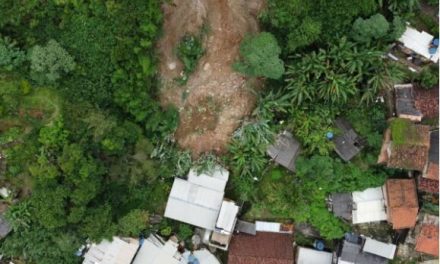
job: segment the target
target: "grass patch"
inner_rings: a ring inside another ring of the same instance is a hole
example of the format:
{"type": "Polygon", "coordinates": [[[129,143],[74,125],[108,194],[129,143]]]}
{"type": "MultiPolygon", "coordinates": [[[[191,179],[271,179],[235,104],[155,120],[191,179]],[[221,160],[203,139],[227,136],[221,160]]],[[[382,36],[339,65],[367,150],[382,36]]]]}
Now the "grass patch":
{"type": "Polygon", "coordinates": [[[413,125],[409,120],[398,118],[391,121],[391,125],[390,125],[393,144],[400,145],[409,145],[407,144],[415,145],[419,145],[423,143],[422,138],[418,131],[417,126],[413,125]]]}

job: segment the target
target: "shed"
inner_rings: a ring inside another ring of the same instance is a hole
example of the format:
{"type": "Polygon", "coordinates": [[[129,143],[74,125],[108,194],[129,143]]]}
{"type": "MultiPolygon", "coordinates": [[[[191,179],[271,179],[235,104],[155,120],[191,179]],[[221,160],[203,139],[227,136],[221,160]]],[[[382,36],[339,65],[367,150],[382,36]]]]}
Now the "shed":
{"type": "Polygon", "coordinates": [[[294,172],[295,170],[295,162],[300,150],[300,146],[299,142],[295,139],[291,133],[286,130],[278,135],[274,144],[269,146],[267,150],[267,154],[277,163],[294,172]]]}
{"type": "Polygon", "coordinates": [[[104,240],[97,244],[93,244],[84,256],[83,264],[130,264],[137,251],[139,247],[139,243],[137,239],[113,237],[113,241],[104,240]]]}
{"type": "Polygon", "coordinates": [[[395,105],[397,116],[400,118],[404,118],[408,119],[412,121],[420,122],[423,118],[423,114],[415,106],[415,101],[413,91],[413,84],[399,84],[394,86],[395,92],[395,105]]]}
{"type": "Polygon", "coordinates": [[[334,193],[336,194],[331,194],[329,198],[329,206],[333,213],[338,217],[340,217],[348,221],[352,220],[353,201],[352,194],[350,193],[334,193]]]}
{"type": "Polygon", "coordinates": [[[418,201],[415,182],[413,179],[388,179],[383,187],[385,195],[388,218],[388,220],[392,225],[393,229],[400,229],[411,228],[415,226],[416,224],[419,206],[418,205],[418,201]]]}
{"type": "Polygon", "coordinates": [[[10,233],[12,229],[10,225],[5,218],[3,213],[1,213],[0,216],[0,239],[4,238],[5,237],[10,233]]]}
{"type": "Polygon", "coordinates": [[[430,52],[431,44],[435,37],[426,32],[422,31],[421,32],[411,27],[408,26],[403,34],[399,39],[399,43],[400,42],[407,48],[418,54],[423,57],[435,63],[437,63],[439,57],[438,48],[432,55],[430,52]]]}
{"type": "Polygon", "coordinates": [[[342,134],[334,138],[335,150],[340,157],[345,161],[349,161],[362,150],[363,146],[362,140],[357,134],[352,127],[346,120],[342,118],[335,119],[335,125],[341,130],[342,134]]]}
{"type": "Polygon", "coordinates": [[[204,174],[198,175],[195,170],[191,170],[188,176],[188,180],[184,180],[179,178],[175,179],[169,196],[165,212],[165,217],[187,223],[192,225],[210,230],[214,230],[220,211],[223,200],[224,191],[228,178],[228,172],[222,168],[218,167],[211,175],[204,174]]]}
{"type": "Polygon", "coordinates": [[[332,257],[333,257],[332,253],[324,251],[320,251],[308,248],[302,247],[297,247],[296,254],[296,264],[331,264],[332,262],[332,257]]]}
{"type": "Polygon", "coordinates": [[[366,238],[365,241],[363,248],[363,251],[369,253],[389,259],[393,259],[395,254],[396,249],[396,245],[382,242],[370,238],[366,238]]]}
{"type": "Polygon", "coordinates": [[[423,173],[423,177],[432,180],[439,181],[439,134],[438,130],[436,131],[430,132],[430,145],[428,155],[428,159],[425,166],[423,173]]]}
{"type": "Polygon", "coordinates": [[[357,224],[387,220],[387,215],[385,209],[385,201],[381,186],[376,188],[369,188],[363,191],[359,192],[352,192],[353,204],[354,204],[352,213],[353,217],[353,224],[357,224]]]}
{"type": "Polygon", "coordinates": [[[237,220],[236,231],[241,232],[246,234],[255,235],[256,235],[256,225],[253,223],[248,222],[240,220],[237,220]]]}

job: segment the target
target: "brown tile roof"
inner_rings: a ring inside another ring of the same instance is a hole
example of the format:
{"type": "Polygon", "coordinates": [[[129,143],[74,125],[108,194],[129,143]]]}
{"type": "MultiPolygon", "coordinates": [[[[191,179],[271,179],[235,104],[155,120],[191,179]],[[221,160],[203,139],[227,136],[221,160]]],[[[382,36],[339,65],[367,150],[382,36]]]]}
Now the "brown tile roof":
{"type": "Polygon", "coordinates": [[[430,90],[418,88],[414,89],[415,104],[416,108],[420,110],[424,116],[425,117],[431,118],[436,117],[439,115],[439,90],[437,85],[430,90]]]}
{"type": "Polygon", "coordinates": [[[439,181],[439,164],[436,164],[432,162],[429,162],[427,166],[427,169],[425,175],[424,173],[424,177],[428,178],[429,179],[439,181]]]}
{"type": "Polygon", "coordinates": [[[431,193],[439,193],[439,183],[438,179],[436,180],[434,180],[422,177],[419,177],[418,180],[418,188],[419,190],[431,193]]]}
{"type": "Polygon", "coordinates": [[[234,235],[229,247],[228,264],[293,264],[293,255],[292,236],[288,234],[262,232],[258,232],[255,236],[243,234],[234,235]]]}
{"type": "Polygon", "coordinates": [[[430,137],[429,126],[421,125],[412,125],[411,129],[415,129],[409,134],[414,134],[411,136],[408,135],[407,141],[408,143],[403,144],[399,144],[391,143],[391,154],[387,162],[387,167],[397,168],[401,168],[410,170],[414,170],[423,171],[423,170],[428,159],[428,155],[430,143],[430,137]]]}
{"type": "Polygon", "coordinates": [[[417,238],[416,245],[416,251],[427,254],[439,257],[439,226],[434,224],[423,224],[420,233],[417,238]]]}
{"type": "Polygon", "coordinates": [[[417,218],[418,210],[418,203],[415,180],[411,179],[390,179],[385,182],[386,191],[388,220],[392,223],[393,229],[398,229],[411,228],[415,226],[417,218]]]}

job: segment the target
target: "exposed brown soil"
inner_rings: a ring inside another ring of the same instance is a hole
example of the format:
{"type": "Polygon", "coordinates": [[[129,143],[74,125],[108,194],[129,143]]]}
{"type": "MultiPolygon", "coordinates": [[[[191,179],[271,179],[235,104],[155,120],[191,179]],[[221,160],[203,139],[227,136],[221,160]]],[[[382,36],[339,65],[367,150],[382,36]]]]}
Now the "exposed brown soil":
{"type": "Polygon", "coordinates": [[[238,127],[245,116],[249,115],[254,107],[256,98],[252,90],[260,85],[258,80],[246,78],[232,70],[231,66],[238,56],[239,45],[244,36],[249,33],[254,33],[258,31],[257,15],[263,6],[263,0],[175,0],[170,4],[164,5],[164,35],[157,45],[161,60],[160,69],[162,85],[161,96],[161,103],[165,105],[174,104],[180,111],[180,124],[175,134],[178,144],[183,148],[191,150],[194,156],[211,151],[218,153],[224,152],[230,137],[234,130],[238,127]],[[184,35],[189,33],[197,35],[203,28],[207,31],[203,40],[205,55],[200,59],[197,69],[190,77],[186,85],[180,87],[173,79],[180,76],[183,68],[175,53],[175,48],[184,35]]]}

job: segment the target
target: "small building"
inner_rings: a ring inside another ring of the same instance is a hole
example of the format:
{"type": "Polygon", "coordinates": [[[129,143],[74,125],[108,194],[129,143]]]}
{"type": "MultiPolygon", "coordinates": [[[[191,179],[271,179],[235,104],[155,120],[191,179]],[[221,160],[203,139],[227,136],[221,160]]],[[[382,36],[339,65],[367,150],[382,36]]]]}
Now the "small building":
{"type": "Polygon", "coordinates": [[[253,223],[248,222],[240,220],[237,220],[236,230],[235,231],[239,233],[243,233],[252,235],[256,235],[256,225],[253,223]]]}
{"type": "Polygon", "coordinates": [[[267,154],[277,163],[288,169],[293,172],[295,171],[295,162],[300,150],[300,146],[299,142],[295,139],[291,133],[287,131],[285,131],[278,135],[274,144],[269,146],[267,150],[267,154]]]}
{"type": "Polygon", "coordinates": [[[415,250],[418,252],[430,255],[437,257],[439,256],[439,220],[438,216],[429,215],[425,215],[421,224],[421,228],[416,240],[416,245],[415,250]]]}
{"type": "Polygon", "coordinates": [[[430,142],[429,126],[413,124],[410,120],[399,118],[397,118],[391,121],[390,128],[386,130],[384,137],[384,142],[381,149],[381,152],[378,159],[378,163],[382,163],[391,168],[398,168],[423,172],[426,163],[428,159],[428,153],[430,142]]]}
{"type": "Polygon", "coordinates": [[[363,146],[363,141],[357,134],[352,127],[345,119],[339,118],[335,120],[335,124],[340,131],[341,129],[341,135],[334,137],[335,150],[338,155],[345,161],[349,161],[362,150],[363,146]]]}
{"type": "Polygon", "coordinates": [[[233,236],[229,249],[228,259],[227,264],[265,264],[269,263],[274,264],[291,264],[294,262],[293,249],[293,242],[291,234],[284,233],[264,232],[257,232],[256,235],[250,235],[242,233],[233,236]]]}
{"type": "Polygon", "coordinates": [[[387,220],[387,215],[385,209],[385,200],[381,186],[376,188],[369,188],[365,190],[351,193],[346,193],[332,194],[329,199],[328,203],[330,208],[336,216],[340,217],[355,224],[374,222],[383,221],[387,220]]]}
{"type": "Polygon", "coordinates": [[[320,251],[313,249],[302,247],[297,247],[296,251],[295,262],[297,264],[332,264],[333,254],[329,252],[324,251],[320,251]]]}
{"type": "Polygon", "coordinates": [[[392,224],[393,229],[400,229],[413,228],[416,224],[418,212],[419,208],[415,181],[412,179],[388,179],[383,187],[385,192],[387,214],[388,218],[388,222],[392,224]]]}
{"type": "Polygon", "coordinates": [[[394,258],[395,253],[396,249],[396,245],[382,242],[367,237],[361,236],[354,234],[346,234],[338,254],[338,264],[386,264],[390,260],[394,258]]]}
{"type": "Polygon", "coordinates": [[[194,169],[190,170],[187,180],[175,178],[169,197],[165,211],[165,217],[166,217],[199,227],[207,230],[211,240],[210,245],[221,249],[226,250],[234,230],[239,207],[232,201],[228,200],[224,200],[224,191],[229,175],[228,171],[218,166],[211,174],[207,174],[203,173],[199,175],[194,169]]]}
{"type": "Polygon", "coordinates": [[[439,56],[438,48],[433,45],[434,36],[433,36],[426,32],[422,31],[421,32],[411,27],[407,26],[405,31],[398,41],[402,44],[402,51],[410,55],[414,53],[418,54],[423,60],[430,61],[437,63],[439,56]]]}
{"type": "Polygon", "coordinates": [[[421,122],[423,115],[415,106],[415,102],[413,90],[413,84],[400,84],[394,85],[395,95],[395,105],[396,113],[399,118],[404,118],[413,121],[417,122],[421,122]]]}
{"type": "Polygon", "coordinates": [[[91,246],[84,256],[83,264],[130,264],[137,251],[139,247],[139,242],[137,239],[127,238],[113,237],[113,241],[104,240],[97,244],[92,244],[91,246]]]}

